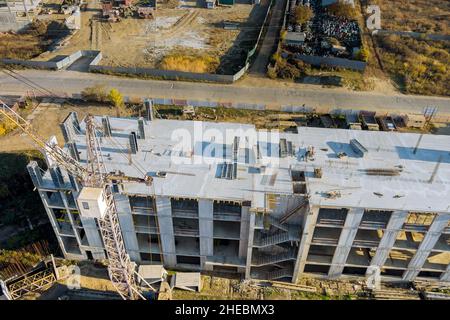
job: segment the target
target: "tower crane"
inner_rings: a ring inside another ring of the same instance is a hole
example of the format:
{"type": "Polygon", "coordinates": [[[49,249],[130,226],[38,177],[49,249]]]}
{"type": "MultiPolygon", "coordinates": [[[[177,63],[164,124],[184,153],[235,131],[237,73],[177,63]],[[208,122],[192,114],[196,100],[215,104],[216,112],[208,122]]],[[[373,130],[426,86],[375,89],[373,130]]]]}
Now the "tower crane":
{"type": "Polygon", "coordinates": [[[87,166],[82,165],[56,144],[51,144],[40,137],[26,120],[0,100],[0,114],[13,123],[24,133],[29,136],[37,147],[63,168],[81,184],[82,188],[77,200],[81,216],[96,218],[98,223],[108,260],[108,274],[115,288],[123,299],[128,300],[145,299],[140,291],[135,278],[139,276],[135,269],[135,265],[127,254],[118,218],[118,213],[112,192],[111,181],[126,181],[143,182],[150,185],[153,179],[147,175],[143,178],[127,177],[122,174],[115,174],[107,173],[102,156],[100,144],[96,135],[96,129],[93,116],[89,115],[85,118],[86,130],[87,166]]]}

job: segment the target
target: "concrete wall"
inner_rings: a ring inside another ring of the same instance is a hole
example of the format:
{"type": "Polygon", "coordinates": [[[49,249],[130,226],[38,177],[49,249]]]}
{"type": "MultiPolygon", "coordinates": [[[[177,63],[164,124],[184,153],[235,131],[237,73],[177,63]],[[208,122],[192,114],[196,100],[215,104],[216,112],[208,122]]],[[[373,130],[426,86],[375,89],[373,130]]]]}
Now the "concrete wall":
{"type": "Polygon", "coordinates": [[[192,80],[209,82],[230,83],[234,82],[233,75],[222,75],[218,74],[198,73],[188,72],[169,70],[165,70],[148,68],[128,67],[117,67],[98,65],[92,65],[88,68],[90,72],[108,73],[115,73],[133,75],[140,75],[160,78],[168,80],[192,80]]]}
{"type": "Polygon", "coordinates": [[[89,64],[97,63],[101,60],[102,56],[100,51],[90,50],[80,50],[68,56],[61,60],[57,61],[40,61],[30,60],[8,59],[2,59],[1,62],[8,65],[19,65],[31,68],[47,69],[54,70],[59,70],[63,68],[67,67],[77,60],[82,57],[93,57],[93,61],[89,64]]]}
{"type": "Polygon", "coordinates": [[[169,80],[186,80],[206,82],[226,83],[230,84],[240,79],[250,67],[250,61],[256,54],[258,46],[262,39],[263,27],[268,18],[271,6],[270,4],[267,9],[266,15],[254,46],[248,53],[246,59],[244,67],[234,74],[230,75],[203,73],[187,72],[172,70],[166,70],[150,68],[128,67],[118,67],[98,65],[102,57],[101,51],[94,51],[84,50],[78,51],[57,62],[49,61],[20,60],[16,59],[1,59],[2,63],[13,65],[19,65],[31,68],[35,68],[57,70],[70,66],[74,62],[81,57],[90,56],[94,57],[90,63],[88,68],[89,72],[106,73],[113,73],[129,75],[137,75],[153,77],[169,80]]]}

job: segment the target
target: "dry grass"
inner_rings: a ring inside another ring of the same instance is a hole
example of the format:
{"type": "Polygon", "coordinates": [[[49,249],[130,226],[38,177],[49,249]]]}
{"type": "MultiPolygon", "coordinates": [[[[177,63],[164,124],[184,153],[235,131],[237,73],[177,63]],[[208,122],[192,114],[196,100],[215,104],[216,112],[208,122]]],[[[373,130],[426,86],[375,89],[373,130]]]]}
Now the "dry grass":
{"type": "Polygon", "coordinates": [[[217,67],[219,63],[219,58],[206,55],[190,55],[176,54],[172,54],[164,57],[160,64],[160,68],[167,70],[176,70],[180,71],[201,73],[214,72],[217,67]]]}
{"type": "Polygon", "coordinates": [[[41,37],[29,34],[0,34],[0,58],[21,59],[30,59],[40,54],[44,51],[44,47],[42,44],[41,37]]]}
{"type": "Polygon", "coordinates": [[[392,35],[375,38],[381,53],[381,57],[384,66],[401,90],[407,93],[431,95],[450,95],[450,75],[449,71],[450,65],[450,43],[442,41],[432,41],[418,40],[411,38],[392,35]]]}
{"type": "Polygon", "coordinates": [[[382,29],[397,30],[421,32],[428,33],[449,34],[450,30],[449,24],[450,12],[450,2],[446,0],[375,0],[370,2],[379,5],[381,9],[382,29]]]}

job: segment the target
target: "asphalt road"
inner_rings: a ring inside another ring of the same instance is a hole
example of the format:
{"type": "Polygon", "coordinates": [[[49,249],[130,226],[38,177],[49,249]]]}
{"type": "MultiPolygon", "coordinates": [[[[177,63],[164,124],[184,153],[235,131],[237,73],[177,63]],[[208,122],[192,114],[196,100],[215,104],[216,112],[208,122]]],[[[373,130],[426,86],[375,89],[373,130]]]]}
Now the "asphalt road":
{"type": "Polygon", "coordinates": [[[282,27],[284,14],[284,10],[286,6],[286,0],[277,0],[272,10],[272,14],[269,21],[269,24],[266,28],[267,30],[265,35],[264,35],[261,47],[257,52],[257,56],[250,69],[250,73],[253,74],[265,75],[267,71],[267,65],[269,64],[269,60],[271,56],[276,50],[278,44],[278,40],[280,32],[282,27]]]}
{"type": "MultiPolygon", "coordinates": [[[[240,103],[261,104],[275,108],[280,106],[293,105],[299,106],[304,105],[321,110],[325,108],[340,109],[361,109],[379,111],[422,113],[425,106],[437,106],[440,114],[450,116],[450,98],[371,92],[357,92],[340,89],[298,86],[269,85],[273,82],[262,82],[265,86],[251,87],[245,85],[246,81],[230,85],[174,81],[145,80],[97,74],[68,71],[22,70],[17,72],[28,79],[58,95],[68,95],[79,94],[84,88],[98,84],[103,84],[110,88],[118,88],[124,96],[137,97],[170,98],[240,103]]],[[[0,95],[20,95],[31,88],[25,84],[2,72],[0,72],[0,95]]]]}

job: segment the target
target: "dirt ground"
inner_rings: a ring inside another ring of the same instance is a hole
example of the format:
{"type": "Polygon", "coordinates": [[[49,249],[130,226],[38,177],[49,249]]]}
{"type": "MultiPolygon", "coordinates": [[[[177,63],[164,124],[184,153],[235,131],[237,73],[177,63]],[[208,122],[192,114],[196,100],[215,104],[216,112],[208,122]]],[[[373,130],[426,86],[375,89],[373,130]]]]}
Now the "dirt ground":
{"type": "Polygon", "coordinates": [[[8,33],[0,34],[0,58],[25,59],[29,59],[43,52],[43,46],[42,41],[39,36],[28,34],[6,34],[8,33]]]}
{"type": "Polygon", "coordinates": [[[202,275],[202,281],[203,287],[200,292],[193,292],[175,289],[172,296],[174,300],[213,300],[217,299],[234,300],[326,300],[333,299],[337,300],[348,299],[356,299],[362,288],[360,282],[340,281],[328,281],[318,280],[311,278],[301,278],[298,284],[316,288],[316,293],[293,290],[281,288],[276,288],[266,284],[257,285],[257,281],[241,281],[237,279],[230,279],[221,277],[202,275]]]}
{"type": "MultiPolygon", "coordinates": [[[[32,117],[31,123],[33,127],[42,138],[48,139],[50,136],[55,135],[60,143],[61,145],[64,141],[58,126],[71,111],[76,111],[81,119],[86,116],[88,112],[95,115],[116,115],[116,110],[107,106],[100,106],[92,104],[79,105],[75,106],[67,104],[44,102],[34,109],[28,117],[32,117]]],[[[7,135],[0,138],[0,152],[28,150],[33,146],[32,141],[17,130],[7,135]]]]}
{"type": "Polygon", "coordinates": [[[162,5],[157,8],[155,19],[149,19],[127,18],[117,23],[101,22],[94,18],[100,11],[99,4],[89,3],[89,10],[81,13],[82,19],[82,27],[68,42],[68,44],[55,52],[43,54],[36,59],[41,60],[49,60],[58,55],[67,55],[81,49],[97,49],[102,51],[103,58],[100,64],[112,66],[157,68],[164,56],[181,53],[187,55],[206,54],[220,60],[221,72],[227,72],[226,65],[240,63],[234,59],[240,58],[239,53],[240,49],[250,38],[254,33],[256,24],[264,10],[255,14],[249,19],[253,6],[249,4],[236,4],[230,7],[217,7],[211,10],[196,7],[189,2],[181,2],[177,8],[169,8],[173,5],[162,5]],[[243,28],[239,30],[224,30],[222,21],[231,21],[239,23],[243,28]]]}
{"type": "MultiPolygon", "coordinates": [[[[247,110],[221,107],[219,108],[195,107],[196,116],[194,120],[203,121],[232,122],[239,123],[250,123],[255,125],[259,129],[270,129],[277,128],[281,130],[291,130],[290,123],[298,125],[313,125],[304,114],[288,114],[275,110],[258,111],[254,110],[247,110]]],[[[71,111],[76,111],[82,120],[88,113],[95,115],[104,115],[117,116],[117,110],[107,105],[95,104],[96,103],[71,104],[63,103],[56,101],[51,102],[45,101],[35,106],[33,110],[27,110],[27,115],[22,115],[30,121],[33,127],[41,137],[47,139],[54,134],[62,145],[64,140],[58,126],[71,111]]],[[[4,136],[0,137],[0,152],[5,152],[29,150],[33,146],[31,140],[16,130],[4,136]]],[[[183,108],[179,106],[158,106],[154,107],[157,112],[157,116],[166,119],[190,120],[190,116],[184,116],[182,112],[183,108]]],[[[409,128],[402,128],[401,132],[406,132],[444,134],[450,134],[448,123],[421,130],[409,128]]],[[[122,111],[122,116],[138,116],[142,111],[142,104],[135,104],[122,111]]]]}

